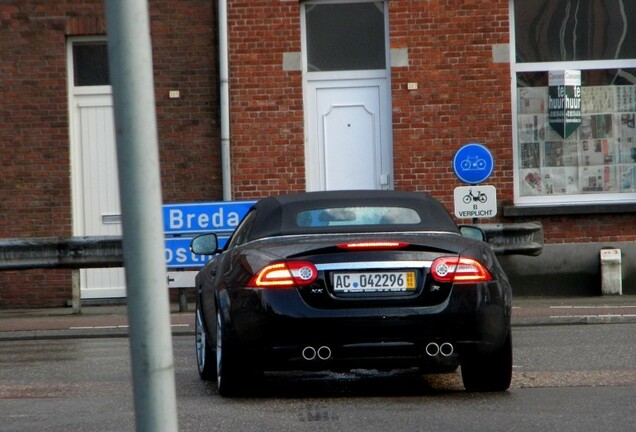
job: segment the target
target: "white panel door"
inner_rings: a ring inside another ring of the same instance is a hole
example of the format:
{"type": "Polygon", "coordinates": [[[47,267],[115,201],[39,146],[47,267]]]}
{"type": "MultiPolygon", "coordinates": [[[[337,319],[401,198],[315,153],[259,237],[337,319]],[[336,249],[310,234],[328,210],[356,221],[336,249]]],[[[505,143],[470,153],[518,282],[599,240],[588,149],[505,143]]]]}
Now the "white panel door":
{"type": "Polygon", "coordinates": [[[380,189],[381,157],[379,144],[380,140],[379,102],[378,87],[317,88],[318,130],[318,140],[321,157],[320,177],[321,189],[329,190],[358,189],[380,189]]]}
{"type": "Polygon", "coordinates": [[[363,80],[315,81],[308,83],[308,142],[306,155],[307,159],[307,190],[388,189],[392,188],[392,153],[390,119],[390,106],[387,102],[386,79],[364,79],[363,80]]]}
{"type": "MultiPolygon", "coordinates": [[[[75,235],[86,236],[121,235],[121,215],[118,184],[118,179],[112,98],[111,94],[88,94],[73,96],[72,122],[74,126],[72,141],[73,149],[74,225],[75,235]]],[[[123,268],[115,269],[85,269],[80,271],[81,291],[82,299],[125,297],[125,278],[123,268]]]]}

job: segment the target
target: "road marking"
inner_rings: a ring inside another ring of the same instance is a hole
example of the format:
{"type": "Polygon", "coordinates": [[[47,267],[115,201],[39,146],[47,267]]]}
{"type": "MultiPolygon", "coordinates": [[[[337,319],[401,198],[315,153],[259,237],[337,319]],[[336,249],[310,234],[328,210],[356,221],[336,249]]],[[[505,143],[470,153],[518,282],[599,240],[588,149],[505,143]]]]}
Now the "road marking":
{"type": "Polygon", "coordinates": [[[550,316],[550,319],[565,319],[563,318],[572,319],[579,319],[583,318],[588,319],[594,319],[594,318],[598,319],[603,318],[601,319],[614,318],[632,318],[636,317],[636,314],[598,314],[596,315],[566,315],[550,316]]]}
{"type": "Polygon", "coordinates": [[[565,305],[561,306],[550,306],[550,309],[611,309],[632,308],[636,308],[636,305],[608,305],[576,306],[572,306],[565,305]]]}
{"type": "MultiPolygon", "coordinates": [[[[99,329],[97,330],[110,329],[128,329],[130,325],[120,325],[116,326],[85,326],[69,327],[69,330],[92,330],[99,329]]],[[[181,328],[190,327],[190,324],[172,324],[171,327],[176,327],[181,328]]]]}

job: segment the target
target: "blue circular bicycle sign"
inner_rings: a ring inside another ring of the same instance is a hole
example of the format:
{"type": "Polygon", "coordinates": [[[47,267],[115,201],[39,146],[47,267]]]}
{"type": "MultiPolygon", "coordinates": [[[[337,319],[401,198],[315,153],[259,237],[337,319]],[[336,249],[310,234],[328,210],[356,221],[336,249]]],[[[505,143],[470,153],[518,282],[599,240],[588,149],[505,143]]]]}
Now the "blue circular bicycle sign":
{"type": "Polygon", "coordinates": [[[489,150],[483,145],[475,143],[465,145],[458,150],[454,157],[453,166],[456,176],[462,181],[469,184],[478,184],[484,182],[492,173],[494,166],[494,160],[489,150]]]}

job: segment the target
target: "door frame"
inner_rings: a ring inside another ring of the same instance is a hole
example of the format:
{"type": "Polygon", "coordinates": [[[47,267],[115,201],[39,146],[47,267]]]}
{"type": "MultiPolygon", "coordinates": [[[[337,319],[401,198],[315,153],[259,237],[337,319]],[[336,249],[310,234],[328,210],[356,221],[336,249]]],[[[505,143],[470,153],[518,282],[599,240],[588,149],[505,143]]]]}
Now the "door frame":
{"type": "MultiPolygon", "coordinates": [[[[72,220],[72,232],[74,236],[101,235],[94,233],[93,229],[87,226],[87,219],[90,215],[85,198],[86,186],[83,180],[83,171],[91,168],[84,164],[84,149],[82,137],[81,123],[80,116],[82,107],[101,107],[113,109],[112,90],[111,85],[75,86],[75,82],[73,58],[73,47],[74,43],[91,42],[107,42],[106,36],[90,36],[88,37],[72,37],[67,40],[67,93],[68,103],[70,163],[72,220]]],[[[79,289],[81,299],[87,299],[121,298],[126,296],[125,276],[123,268],[105,268],[101,269],[79,269],[79,289]]],[[[110,224],[121,224],[120,214],[106,215],[110,224]]],[[[114,145],[114,128],[113,130],[113,147],[114,145]]]]}
{"type": "Polygon", "coordinates": [[[84,212],[83,184],[81,175],[76,168],[82,165],[82,158],[81,139],[77,136],[78,130],[76,113],[77,99],[78,96],[108,96],[112,98],[112,89],[111,85],[78,87],[74,85],[73,44],[77,42],[107,42],[106,36],[86,36],[84,37],[72,37],[67,40],[67,63],[68,79],[67,83],[68,105],[71,181],[72,213],[72,230],[74,236],[80,236],[85,235],[84,212]]]}
{"type": "Polygon", "coordinates": [[[378,137],[381,150],[381,171],[383,178],[379,181],[381,189],[394,189],[392,115],[391,73],[389,22],[389,13],[388,0],[308,0],[301,3],[301,61],[303,80],[304,121],[305,139],[305,156],[306,190],[311,191],[322,190],[326,173],[321,172],[321,168],[325,163],[324,159],[320,159],[323,145],[318,142],[318,128],[320,124],[317,111],[316,89],[342,87],[346,88],[365,87],[372,85],[384,90],[380,92],[380,133],[378,137]],[[373,3],[382,1],[384,5],[385,70],[359,70],[324,72],[312,72],[308,71],[305,6],[315,4],[354,3],[366,2],[373,3]]]}

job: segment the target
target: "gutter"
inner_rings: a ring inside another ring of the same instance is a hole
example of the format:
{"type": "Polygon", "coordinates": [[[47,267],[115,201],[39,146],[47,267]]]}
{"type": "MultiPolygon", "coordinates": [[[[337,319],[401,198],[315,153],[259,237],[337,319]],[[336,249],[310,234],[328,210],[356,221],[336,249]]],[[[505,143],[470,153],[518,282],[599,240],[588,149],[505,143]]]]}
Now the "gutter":
{"type": "Polygon", "coordinates": [[[221,149],[221,160],[223,200],[227,201],[232,200],[231,157],[230,156],[230,115],[229,92],[229,60],[228,37],[227,0],[218,0],[218,7],[219,66],[220,86],[220,127],[221,149]]]}

